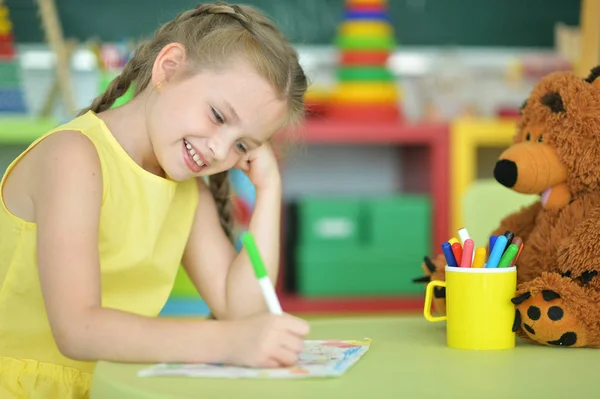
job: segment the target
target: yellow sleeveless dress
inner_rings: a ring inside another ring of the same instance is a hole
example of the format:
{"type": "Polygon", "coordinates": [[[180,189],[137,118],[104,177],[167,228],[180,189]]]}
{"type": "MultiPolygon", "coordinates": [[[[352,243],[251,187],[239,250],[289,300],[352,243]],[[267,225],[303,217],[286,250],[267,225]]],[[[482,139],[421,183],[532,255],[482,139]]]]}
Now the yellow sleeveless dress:
{"type": "MultiPolygon", "coordinates": [[[[103,306],[147,316],[158,316],[171,291],[192,224],[198,200],[198,190],[194,179],[179,183],[159,177],[146,171],[132,160],[112,135],[103,121],[91,111],[53,130],[37,140],[8,167],[0,185],[0,193],[6,177],[19,159],[41,140],[56,131],[73,130],[86,135],[95,145],[100,158],[103,180],[103,196],[98,247],[101,261],[102,301],[103,306]]],[[[89,385],[95,363],[74,361],[61,355],[54,341],[47,318],[40,286],[36,261],[36,224],[25,221],[10,213],[1,199],[0,216],[0,398],[57,399],[85,398],[89,396],[89,385]]]]}

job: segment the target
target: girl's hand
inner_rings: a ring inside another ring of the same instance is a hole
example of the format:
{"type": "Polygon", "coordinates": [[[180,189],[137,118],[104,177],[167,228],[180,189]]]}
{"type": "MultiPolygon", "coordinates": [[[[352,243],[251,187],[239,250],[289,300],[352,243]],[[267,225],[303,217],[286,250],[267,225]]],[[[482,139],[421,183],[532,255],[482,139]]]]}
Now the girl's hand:
{"type": "Polygon", "coordinates": [[[227,344],[227,352],[225,356],[225,362],[231,364],[244,367],[257,367],[268,368],[289,367],[294,365],[299,360],[299,356],[303,349],[304,338],[309,333],[310,327],[306,321],[284,313],[283,315],[262,314],[239,320],[228,321],[229,329],[225,331],[226,337],[221,337],[227,344]]]}
{"type": "Polygon", "coordinates": [[[273,151],[272,146],[268,143],[264,143],[263,145],[245,154],[235,167],[243,171],[249,178],[256,189],[263,189],[271,186],[275,184],[277,188],[280,184],[280,175],[277,160],[273,151]]]}

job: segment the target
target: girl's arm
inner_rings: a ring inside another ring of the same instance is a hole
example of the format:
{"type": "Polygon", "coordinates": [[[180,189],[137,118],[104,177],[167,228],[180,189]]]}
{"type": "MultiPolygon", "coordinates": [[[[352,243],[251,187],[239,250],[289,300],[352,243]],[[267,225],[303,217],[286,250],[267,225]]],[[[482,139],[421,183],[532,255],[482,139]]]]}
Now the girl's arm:
{"type": "Polygon", "coordinates": [[[98,231],[103,187],[100,163],[94,146],[85,136],[76,132],[60,132],[41,142],[29,155],[32,163],[30,192],[35,208],[35,220],[37,224],[39,276],[50,325],[60,351],[66,356],[81,360],[104,360],[144,362],[223,362],[228,354],[226,342],[233,337],[231,322],[199,321],[180,321],[145,317],[101,306],[100,265],[98,250],[98,231]]]}
{"type": "MultiPolygon", "coordinates": [[[[221,228],[215,202],[208,188],[201,179],[197,179],[200,193],[197,212],[189,242],[184,255],[183,264],[190,278],[217,319],[237,319],[268,310],[245,249],[237,253],[221,228]]],[[[280,238],[281,192],[281,181],[274,178],[271,185],[256,189],[256,203],[248,230],[252,232],[270,278],[275,285],[278,274],[280,238]]]]}

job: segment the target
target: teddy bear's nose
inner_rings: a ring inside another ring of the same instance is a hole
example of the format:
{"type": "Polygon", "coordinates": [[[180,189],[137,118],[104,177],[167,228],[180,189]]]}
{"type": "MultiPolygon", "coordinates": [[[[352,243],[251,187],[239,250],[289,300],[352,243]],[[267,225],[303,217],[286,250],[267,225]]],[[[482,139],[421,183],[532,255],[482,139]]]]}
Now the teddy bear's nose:
{"type": "Polygon", "coordinates": [[[494,177],[498,182],[506,187],[510,188],[514,186],[517,180],[518,171],[516,163],[512,161],[504,159],[500,159],[496,164],[494,170],[494,177]]]}

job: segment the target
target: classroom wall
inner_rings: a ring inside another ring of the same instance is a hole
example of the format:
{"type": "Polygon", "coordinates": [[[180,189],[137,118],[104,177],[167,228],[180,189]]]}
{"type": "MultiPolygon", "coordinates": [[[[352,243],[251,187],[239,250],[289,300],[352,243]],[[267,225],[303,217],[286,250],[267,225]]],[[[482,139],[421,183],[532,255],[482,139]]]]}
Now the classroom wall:
{"type": "MultiPolygon", "coordinates": [[[[570,0],[388,0],[390,18],[395,30],[395,37],[400,45],[441,46],[552,47],[554,24],[559,21],[569,25],[578,25],[580,1],[570,0]]],[[[196,6],[199,2],[195,0],[146,0],[142,1],[122,0],[61,0],[56,2],[66,37],[82,40],[95,36],[105,41],[116,41],[125,38],[147,36],[159,25],[167,21],[183,10],[196,6]]],[[[344,0],[245,0],[240,3],[253,5],[267,12],[293,41],[300,44],[330,44],[334,39],[337,24],[343,19],[344,0]]],[[[34,0],[6,0],[12,15],[18,42],[33,42],[42,41],[43,37],[34,0]]]]}

